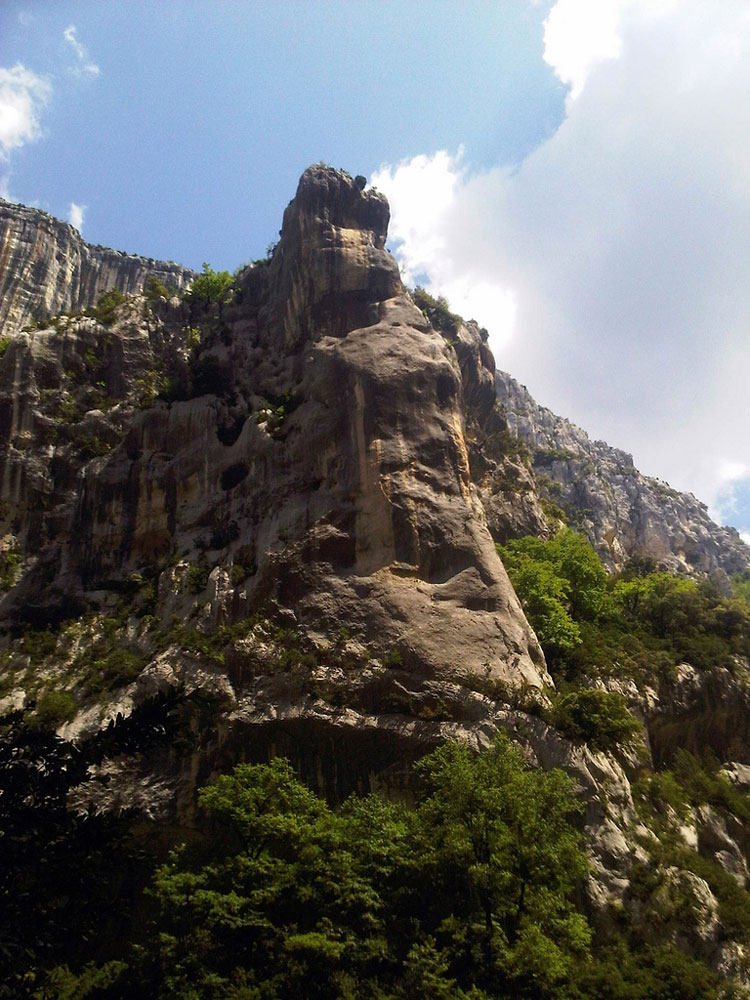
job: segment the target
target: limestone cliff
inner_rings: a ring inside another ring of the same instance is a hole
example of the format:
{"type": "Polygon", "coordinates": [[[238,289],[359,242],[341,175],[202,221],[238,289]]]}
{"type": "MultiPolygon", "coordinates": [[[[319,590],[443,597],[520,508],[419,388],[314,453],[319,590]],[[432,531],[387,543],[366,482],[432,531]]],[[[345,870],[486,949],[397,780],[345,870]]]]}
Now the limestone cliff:
{"type": "Polygon", "coordinates": [[[6,335],[58,313],[69,311],[79,312],[94,305],[103,292],[115,287],[126,294],[142,293],[147,277],[153,276],[177,290],[187,286],[194,276],[193,272],[177,264],[158,261],[87,244],[74,227],[38,210],[0,200],[0,327],[6,335]]]}
{"type": "Polygon", "coordinates": [[[87,731],[170,686],[213,691],[225,705],[214,725],[216,744],[186,776],[192,788],[233,745],[275,743],[301,759],[303,746],[329,745],[322,767],[342,767],[337,748],[349,744],[350,774],[342,790],[474,720],[482,697],[465,690],[462,680],[538,688],[549,681],[543,656],[496,554],[471,477],[465,432],[465,384],[456,353],[402,290],[396,263],[384,250],[388,207],[383,197],[327,167],[310,169],[285,213],[281,239],[271,261],[245,270],[224,302],[127,300],[109,327],[91,318],[61,317],[46,328],[14,334],[0,362],[0,477],[5,593],[0,608],[6,627],[65,627],[75,633],[54,653],[78,708],[71,732],[87,731]],[[125,637],[131,676],[104,683],[107,696],[93,698],[92,662],[85,646],[97,640],[82,614],[100,622],[129,608],[136,613],[125,637]],[[146,617],[139,588],[151,591],[146,617]]]}
{"type": "Polygon", "coordinates": [[[592,441],[584,431],[535,402],[526,388],[506,373],[496,372],[497,397],[502,406],[510,432],[528,448],[539,494],[562,508],[571,524],[586,535],[608,567],[619,570],[630,556],[650,559],[667,571],[711,575],[726,591],[728,575],[750,569],[750,550],[733,527],[719,527],[709,516],[707,507],[690,494],[680,493],[660,480],[642,475],[634,466],[632,456],[601,441],[592,441]]]}
{"type": "MultiPolygon", "coordinates": [[[[648,860],[649,837],[634,791],[644,761],[664,762],[678,746],[716,751],[737,786],[747,779],[747,662],[700,673],[687,665],[640,683],[616,675],[582,680],[620,691],[645,725],[642,745],[605,751],[553,728],[547,711],[553,686],[542,653],[494,549],[492,538],[555,530],[554,502],[574,514],[612,567],[636,553],[694,573],[747,567],[746,550],[728,529],[718,529],[693,498],[674,497],[634,471],[631,460],[542,409],[495,365],[482,330],[407,294],[385,245],[389,211],[385,199],[349,175],[320,166],[308,169],[284,215],[280,242],[269,260],[248,267],[214,300],[133,294],[109,317],[58,315],[28,331],[18,326],[44,309],[78,309],[106,287],[139,290],[147,272],[179,285],[178,277],[136,258],[118,271],[119,255],[76,243],[71,228],[25,209],[11,213],[70,240],[36,278],[27,252],[3,278],[9,291],[0,366],[0,709],[25,708],[70,741],[108,732],[116,747],[70,797],[76,808],[134,809],[145,820],[191,825],[197,787],[239,761],[288,754],[306,780],[336,800],[355,790],[403,790],[408,763],[447,738],[482,747],[505,728],[535,764],[569,771],[582,801],[591,865],[586,897],[604,925],[616,908],[637,912],[633,873],[648,860]],[[134,737],[144,714],[169,740],[134,737]]],[[[743,854],[750,832],[722,807],[706,806],[672,818],[675,836],[706,857],[720,849],[722,871],[750,882],[743,854]]],[[[746,954],[717,916],[717,903],[707,883],[690,875],[706,912],[691,928],[668,927],[674,938],[690,933],[689,947],[728,975],[748,979],[746,954]]],[[[677,876],[655,865],[668,888],[677,876]]]]}

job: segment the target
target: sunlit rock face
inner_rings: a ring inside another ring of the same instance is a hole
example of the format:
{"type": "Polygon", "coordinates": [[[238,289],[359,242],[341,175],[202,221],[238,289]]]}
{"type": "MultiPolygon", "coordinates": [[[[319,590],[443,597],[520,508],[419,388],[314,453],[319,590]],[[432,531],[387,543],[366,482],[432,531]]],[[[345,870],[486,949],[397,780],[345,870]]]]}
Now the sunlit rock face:
{"type": "Polygon", "coordinates": [[[710,575],[725,593],[729,592],[727,576],[750,568],[750,549],[732,528],[718,526],[709,516],[706,506],[690,494],[680,493],[659,480],[641,475],[634,467],[632,456],[601,441],[592,441],[583,430],[536,403],[523,385],[504,372],[496,372],[497,397],[504,410],[509,429],[529,448],[539,494],[562,507],[572,525],[585,534],[610,569],[620,569],[630,557],[652,560],[655,565],[671,572],[710,575]]]}
{"type": "Polygon", "coordinates": [[[86,606],[93,595],[141,570],[182,557],[216,566],[240,564],[252,571],[222,613],[230,618],[262,604],[289,612],[304,626],[329,635],[344,627],[375,650],[399,649],[407,669],[439,679],[470,674],[538,687],[547,680],[542,654],[494,549],[471,476],[465,434],[465,382],[456,352],[432,327],[401,287],[397,265],[383,249],[389,213],[385,198],[344,174],[322,166],[307,170],[284,216],[281,240],[269,264],[246,269],[231,299],[212,317],[176,299],[151,308],[138,298],[122,308],[113,326],[105,328],[86,318],[15,336],[0,362],[0,405],[5,412],[0,466],[5,533],[24,557],[24,574],[0,607],[8,619],[22,612],[36,622],[86,606]],[[182,390],[158,400],[152,390],[166,379],[185,382],[182,390]],[[201,325],[200,346],[190,355],[184,336],[201,325]]]}
{"type": "Polygon", "coordinates": [[[41,211],[0,200],[0,325],[6,335],[44,318],[65,311],[81,311],[94,305],[103,292],[115,287],[126,294],[142,293],[147,277],[152,276],[179,291],[195,277],[192,271],[174,263],[154,260],[87,244],[75,228],[41,211]]]}
{"type": "MultiPolygon", "coordinates": [[[[648,556],[668,567],[716,576],[748,566],[746,549],[730,531],[712,525],[700,504],[636,473],[630,459],[538,406],[512,378],[496,371],[485,331],[438,308],[417,309],[385,247],[389,209],[384,197],[346,174],[318,165],[306,171],[284,215],[281,240],[269,260],[246,267],[220,301],[134,294],[106,319],[59,315],[23,330],[29,318],[91,305],[107,287],[139,292],[148,273],[177,288],[191,279],[189,271],[85,246],[70,227],[31,210],[5,205],[0,387],[0,712],[23,707],[48,691],[70,695],[56,732],[81,744],[107,730],[115,750],[70,794],[71,807],[135,811],[144,822],[194,826],[197,788],[239,762],[287,755],[308,784],[335,800],[376,789],[409,799],[409,763],[449,738],[480,750],[505,729],[535,766],[564,768],[575,782],[591,863],[586,895],[604,925],[617,907],[638,907],[629,882],[634,863],[647,863],[648,837],[633,791],[645,761],[668,763],[677,748],[712,749],[727,765],[728,780],[747,790],[748,663],[700,672],[683,663],[659,686],[607,675],[605,685],[622,694],[644,724],[643,747],[601,751],[556,730],[545,713],[552,678],[492,543],[527,533],[549,538],[560,525],[553,504],[581,526],[611,568],[633,555],[648,556]]],[[[724,809],[687,809],[678,836],[745,885],[750,831],[724,809]]],[[[701,906],[687,946],[733,976],[745,958],[716,937],[716,901],[701,879],[669,869],[675,894],[687,886],[701,906]]]]}

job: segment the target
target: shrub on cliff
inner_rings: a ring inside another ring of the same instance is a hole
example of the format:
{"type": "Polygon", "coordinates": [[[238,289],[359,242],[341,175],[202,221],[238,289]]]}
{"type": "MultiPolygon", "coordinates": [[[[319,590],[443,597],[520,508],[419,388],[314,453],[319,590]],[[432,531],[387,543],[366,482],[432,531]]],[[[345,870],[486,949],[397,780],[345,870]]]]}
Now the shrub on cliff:
{"type": "Polygon", "coordinates": [[[580,688],[554,696],[551,717],[554,725],[568,736],[585,741],[592,748],[602,750],[613,750],[622,745],[632,743],[642,731],[642,726],[631,714],[622,695],[598,689],[580,688]]]}
{"type": "Polygon", "coordinates": [[[599,559],[584,538],[566,527],[552,540],[546,541],[530,536],[509,541],[505,546],[498,546],[498,550],[529,619],[547,655],[554,661],[563,659],[581,644],[580,622],[597,621],[603,614],[608,602],[607,577],[599,559]]]}
{"type": "Polygon", "coordinates": [[[422,311],[435,329],[444,334],[451,336],[456,336],[461,321],[461,317],[451,312],[447,300],[442,296],[436,298],[431,295],[421,286],[416,286],[412,293],[412,297],[415,303],[422,311]]]}
{"type": "Polygon", "coordinates": [[[584,537],[567,528],[547,542],[532,536],[515,539],[497,548],[529,620],[540,641],[553,674],[571,681],[581,674],[658,674],[685,660],[701,670],[721,666],[733,669],[735,655],[750,656],[750,614],[741,597],[727,601],[710,581],[701,581],[630,567],[618,575],[607,576],[598,557],[584,537]]]}
{"type": "Polygon", "coordinates": [[[204,261],[202,273],[196,277],[184,295],[186,301],[202,304],[207,306],[215,303],[221,305],[226,299],[229,289],[233,282],[232,275],[227,271],[216,272],[208,263],[204,261]]]}
{"type": "Polygon", "coordinates": [[[170,299],[175,293],[175,289],[171,286],[166,285],[165,283],[155,276],[151,275],[146,280],[144,288],[144,294],[147,300],[152,303],[156,303],[162,299],[170,299]]]}
{"type": "Polygon", "coordinates": [[[415,811],[372,797],[351,799],[336,813],[298,781],[288,762],[278,759],[267,765],[242,765],[200,793],[200,804],[209,821],[210,838],[173,855],[157,872],[152,889],[160,908],[150,958],[136,974],[145,995],[164,997],[244,996],[325,998],[338,996],[392,998],[555,997],[589,947],[589,926],[573,905],[572,890],[587,865],[569,814],[574,808],[567,776],[530,769],[506,738],[479,756],[460,745],[447,745],[423,760],[417,768],[421,791],[415,811]]]}
{"type": "Polygon", "coordinates": [[[85,315],[93,317],[100,323],[104,325],[112,325],[115,320],[118,307],[126,300],[126,296],[118,289],[112,288],[101,295],[97,301],[96,306],[86,310],[85,315]]]}

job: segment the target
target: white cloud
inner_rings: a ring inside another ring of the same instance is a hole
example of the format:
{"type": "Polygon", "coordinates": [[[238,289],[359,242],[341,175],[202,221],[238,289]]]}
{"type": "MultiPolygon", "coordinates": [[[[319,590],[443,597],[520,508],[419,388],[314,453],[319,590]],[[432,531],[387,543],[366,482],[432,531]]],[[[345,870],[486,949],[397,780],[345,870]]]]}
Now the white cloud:
{"type": "Polygon", "coordinates": [[[64,30],[63,35],[64,39],[72,48],[77,60],[77,64],[73,71],[78,75],[98,76],[100,72],[98,65],[90,61],[86,48],[77,39],[75,26],[71,24],[64,30]]]}
{"type": "Polygon", "coordinates": [[[544,58],[562,82],[570,86],[569,101],[575,100],[581,93],[587,78],[598,64],[618,57],[621,53],[623,28],[631,17],[643,20],[658,19],[676,7],[678,0],[557,0],[544,23],[544,58]]]}
{"type": "MultiPolygon", "coordinates": [[[[527,384],[538,400],[615,445],[631,450],[643,470],[691,491],[713,506],[725,481],[718,455],[750,470],[748,423],[750,272],[750,78],[750,12],[744,0],[724,0],[720,6],[693,0],[606,0],[596,27],[577,49],[571,41],[589,3],[559,0],[547,18],[546,58],[576,92],[557,131],[515,168],[470,169],[467,155],[445,151],[381,169],[372,180],[392,200],[392,233],[408,276],[425,272],[433,295],[461,291],[461,310],[488,327],[498,364],[527,384]]],[[[736,494],[746,481],[740,475],[733,480],[736,494]]]]}
{"type": "Polygon", "coordinates": [[[747,474],[747,467],[743,462],[729,461],[725,461],[720,464],[718,470],[718,478],[721,483],[730,483],[741,479],[747,474]]]}
{"type": "Polygon", "coordinates": [[[574,100],[581,92],[587,76],[597,63],[617,57],[620,53],[621,39],[618,32],[620,13],[623,5],[615,0],[559,0],[551,10],[544,24],[544,59],[553,68],[560,79],[571,86],[570,97],[574,100]]]}
{"type": "Polygon", "coordinates": [[[431,157],[419,156],[392,169],[386,166],[372,175],[371,182],[388,196],[392,214],[389,238],[399,244],[398,254],[403,280],[409,287],[422,282],[430,293],[446,295],[454,310],[491,328],[495,347],[508,341],[512,335],[516,309],[515,296],[512,289],[498,285],[496,274],[482,270],[481,254],[472,255],[470,246],[459,250],[459,241],[472,230],[456,231],[451,219],[470,181],[462,166],[463,148],[453,156],[442,150],[431,157]],[[472,269],[455,267],[454,258],[455,251],[473,257],[475,265],[472,269]]]}
{"type": "Polygon", "coordinates": [[[75,228],[80,231],[83,224],[86,207],[85,205],[80,205],[71,201],[68,218],[68,222],[75,228]]]}
{"type": "Polygon", "coordinates": [[[0,158],[7,160],[11,151],[39,138],[41,134],[40,116],[52,93],[51,84],[47,79],[32,72],[19,63],[11,68],[0,68],[0,158]]]}

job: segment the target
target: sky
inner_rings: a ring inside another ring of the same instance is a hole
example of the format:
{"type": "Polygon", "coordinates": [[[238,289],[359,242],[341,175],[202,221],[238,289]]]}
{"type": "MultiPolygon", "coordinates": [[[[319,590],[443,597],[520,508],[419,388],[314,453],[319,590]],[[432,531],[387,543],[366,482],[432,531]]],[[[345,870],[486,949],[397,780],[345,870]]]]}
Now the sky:
{"type": "Polygon", "coordinates": [[[319,160],[364,176],[389,196],[392,214],[389,243],[408,285],[419,283],[488,329],[497,364],[527,385],[537,401],[632,455],[638,468],[706,501],[714,517],[750,536],[750,439],[747,416],[750,366],[750,4],[745,0],[372,0],[201,0],[153,3],[142,0],[4,0],[0,6],[0,196],[43,209],[74,224],[88,241],[200,268],[202,262],[231,270],[266,253],[303,169],[319,160]]]}

